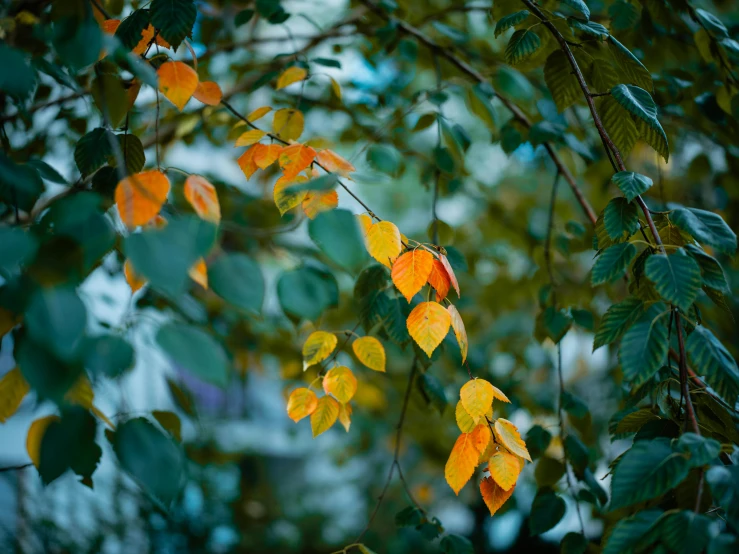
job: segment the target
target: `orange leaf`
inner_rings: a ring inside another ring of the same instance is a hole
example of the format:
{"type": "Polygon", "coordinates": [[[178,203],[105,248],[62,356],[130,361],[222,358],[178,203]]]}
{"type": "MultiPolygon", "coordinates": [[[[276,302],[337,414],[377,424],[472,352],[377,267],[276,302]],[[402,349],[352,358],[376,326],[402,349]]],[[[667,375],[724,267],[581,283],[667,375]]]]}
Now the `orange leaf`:
{"type": "Polygon", "coordinates": [[[514,424],[509,421],[502,418],[498,418],[495,423],[494,428],[497,441],[512,453],[531,462],[531,458],[524,442],[514,424]]]}
{"type": "MultiPolygon", "coordinates": [[[[133,50],[134,53],[141,56],[147,49],[154,36],[155,29],[150,23],[147,28],[143,29],[141,34],[142,38],[133,50]]],[[[171,47],[169,43],[160,36],[158,34],[155,41],[157,45],[167,48],[171,47]]]]}
{"type": "Polygon", "coordinates": [[[260,169],[265,169],[277,160],[283,148],[280,144],[272,144],[268,145],[260,144],[254,152],[254,161],[260,169]]]}
{"type": "Polygon", "coordinates": [[[310,166],[316,156],[316,151],[311,147],[296,143],[282,149],[279,156],[279,165],[283,170],[285,176],[291,178],[296,176],[305,169],[310,166]]]}
{"type": "Polygon", "coordinates": [[[282,216],[291,209],[302,203],[307,193],[306,191],[291,192],[286,190],[295,184],[308,181],[307,177],[300,175],[292,179],[288,179],[284,176],[277,180],[274,187],[273,195],[275,203],[282,216]]]}
{"type": "Polygon", "coordinates": [[[220,205],[215,187],[204,178],[198,175],[191,175],[186,178],[184,189],[184,196],[201,219],[218,223],[221,219],[220,205]]]}
{"type": "Polygon", "coordinates": [[[157,72],[159,79],[159,89],[181,112],[198,87],[198,77],[195,71],[185,63],[177,61],[163,63],[157,72]]]}
{"type": "Polygon", "coordinates": [[[314,438],[329,429],[335,422],[339,414],[339,404],[332,396],[323,396],[318,401],[318,405],[311,415],[310,418],[313,436],[314,438]]]}
{"type": "Polygon", "coordinates": [[[310,219],[314,219],[319,213],[333,209],[338,206],[338,194],[336,190],[332,190],[328,191],[308,191],[302,203],[302,207],[305,213],[310,219]]]}
{"type": "Polygon", "coordinates": [[[501,487],[491,478],[484,478],[480,484],[480,490],[484,501],[490,512],[491,516],[495,514],[511,496],[515,489],[515,484],[507,491],[501,487]]]}
{"type": "Polygon", "coordinates": [[[392,223],[388,221],[381,221],[371,225],[367,232],[367,247],[369,252],[372,257],[390,269],[400,254],[402,247],[399,229],[392,223]]]}
{"type": "Polygon", "coordinates": [[[491,476],[501,488],[507,491],[514,486],[521,470],[520,458],[508,452],[498,451],[490,458],[488,466],[490,471],[491,476]]]}
{"type": "Polygon", "coordinates": [[[207,267],[204,259],[200,258],[190,269],[188,273],[191,279],[203,287],[203,288],[208,289],[207,267]]]}
{"type": "Polygon", "coordinates": [[[480,455],[486,447],[490,439],[490,433],[488,428],[486,436],[484,430],[487,426],[479,425],[470,433],[462,433],[458,438],[451,452],[445,467],[445,479],[457,496],[459,492],[472,476],[479,462],[480,455]]]}
{"type": "Polygon", "coordinates": [[[288,416],[296,423],[302,419],[310,415],[316,410],[318,403],[318,398],[312,390],[303,387],[295,390],[291,393],[288,400],[287,409],[288,416]]]}
{"type": "Polygon", "coordinates": [[[260,141],[266,134],[264,131],[257,129],[252,129],[241,134],[236,140],[235,147],[250,146],[260,141]]]}
{"type": "Polygon", "coordinates": [[[432,268],[433,260],[433,255],[423,249],[416,249],[402,255],[394,262],[391,274],[393,282],[409,303],[414,295],[419,292],[427,281],[432,268]]]}
{"type": "Polygon", "coordinates": [[[119,182],[115,190],[115,200],[121,219],[127,226],[132,227],[145,224],[158,214],[166,200],[170,187],[170,182],[164,173],[158,170],[152,170],[131,175],[119,182]]]}
{"type": "Polygon", "coordinates": [[[203,82],[199,82],[193,95],[196,99],[205,104],[215,106],[221,102],[222,96],[222,91],[217,83],[210,81],[205,81],[203,82]]]}
{"type": "Polygon", "coordinates": [[[411,336],[425,353],[430,357],[438,345],[442,342],[448,331],[450,326],[450,315],[440,304],[433,302],[422,302],[416,306],[407,318],[407,327],[411,336]]]}
{"type": "Polygon", "coordinates": [[[436,291],[436,298],[437,302],[442,302],[447,295],[450,287],[450,279],[445,268],[441,262],[435,258],[434,258],[431,272],[428,278],[428,282],[436,291]]]}
{"type": "Polygon", "coordinates": [[[346,176],[351,172],[355,172],[355,167],[349,162],[334,152],[328,149],[318,152],[316,159],[321,166],[330,172],[346,176]]]}
{"type": "Polygon", "coordinates": [[[116,19],[107,19],[102,22],[102,28],[104,32],[109,35],[113,35],[116,31],[121,22],[120,20],[116,19]]]}
{"type": "Polygon", "coordinates": [[[345,404],[350,401],[356,392],[357,388],[357,380],[349,368],[344,366],[337,366],[328,371],[323,380],[323,385],[324,391],[328,394],[332,394],[340,403],[345,404]]]}
{"type": "Polygon", "coordinates": [[[459,345],[463,364],[466,360],[468,349],[468,340],[466,330],[460,314],[454,305],[450,304],[447,309],[451,317],[451,324],[455,334],[457,341],[459,345]]]}
{"type": "Polygon", "coordinates": [[[253,158],[255,153],[255,144],[249,148],[238,158],[237,162],[240,167],[248,180],[257,170],[258,168],[253,158]]]}
{"type": "Polygon", "coordinates": [[[124,271],[124,276],[132,291],[132,293],[137,291],[145,285],[147,281],[140,276],[140,275],[136,273],[130,261],[131,260],[126,260],[123,267],[124,271]]]}
{"type": "Polygon", "coordinates": [[[459,285],[455,274],[446,256],[442,254],[439,254],[440,260],[446,270],[451,283],[453,287],[457,293],[458,297],[461,297],[460,292],[459,285]]]}

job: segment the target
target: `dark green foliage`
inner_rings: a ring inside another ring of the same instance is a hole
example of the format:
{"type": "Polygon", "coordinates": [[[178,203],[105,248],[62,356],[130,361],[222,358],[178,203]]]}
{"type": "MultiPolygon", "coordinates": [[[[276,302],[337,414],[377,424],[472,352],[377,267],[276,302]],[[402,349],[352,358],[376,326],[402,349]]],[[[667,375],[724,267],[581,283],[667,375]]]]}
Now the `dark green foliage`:
{"type": "Polygon", "coordinates": [[[720,216],[714,213],[703,210],[691,208],[678,208],[670,213],[670,220],[682,230],[691,235],[700,243],[710,246],[723,253],[732,254],[737,250],[737,237],[720,216]]]}
{"type": "Polygon", "coordinates": [[[98,464],[103,451],[95,441],[96,433],[96,421],[87,410],[78,407],[64,409],[60,419],[51,422],[44,433],[39,450],[39,474],[45,484],[51,483],[70,469],[81,478],[82,482],[92,488],[92,475],[98,464]]]}
{"type": "Polygon", "coordinates": [[[607,234],[614,240],[622,239],[624,236],[628,237],[635,233],[639,227],[639,221],[638,210],[635,204],[624,198],[613,198],[605,208],[603,221],[607,234]]]}
{"type": "Polygon", "coordinates": [[[134,351],[130,343],[120,336],[112,335],[101,335],[87,338],[84,347],[84,367],[93,374],[105,375],[111,377],[117,377],[134,365],[134,351]]]}
{"type": "Polygon", "coordinates": [[[646,260],[645,271],[646,277],[651,280],[662,298],[687,312],[697,296],[701,286],[701,279],[700,268],[695,260],[686,254],[683,249],[679,249],[673,253],[667,255],[657,254],[651,256],[646,260]]]}
{"type": "Polygon", "coordinates": [[[649,310],[635,323],[629,327],[622,337],[619,352],[619,360],[625,378],[637,386],[647,381],[663,364],[669,347],[667,327],[667,315],[661,312],[658,307],[654,306],[649,310]]]}
{"type": "Polygon", "coordinates": [[[516,65],[529,58],[538,50],[541,45],[541,39],[534,31],[526,29],[522,29],[515,32],[511,37],[505,51],[506,62],[512,65],[516,65]]]}
{"type": "Polygon", "coordinates": [[[565,501],[553,491],[549,489],[541,489],[533,501],[529,523],[529,528],[532,535],[541,534],[551,529],[564,517],[566,509],[565,501]]]}
{"type": "Polygon", "coordinates": [[[529,17],[530,13],[528,10],[523,10],[507,15],[499,20],[496,24],[494,32],[495,37],[497,37],[508,29],[521,23],[529,17]]]}
{"type": "Polygon", "coordinates": [[[647,176],[633,172],[620,172],[613,175],[612,180],[623,193],[627,201],[630,202],[640,195],[647,191],[653,184],[652,180],[647,176]]]}
{"type": "Polygon", "coordinates": [[[225,254],[218,257],[208,268],[208,275],[209,285],[213,291],[231,305],[248,312],[257,313],[261,311],[265,289],[265,285],[259,266],[248,256],[241,254],[225,254]]]}
{"type": "Polygon", "coordinates": [[[697,326],[689,336],[686,342],[688,356],[695,369],[717,393],[729,402],[736,402],[739,392],[739,370],[734,359],[711,331],[703,326],[697,326]]]}
{"type": "Polygon", "coordinates": [[[207,333],[197,328],[183,324],[171,323],[159,328],[156,338],[157,342],[172,361],[179,366],[188,370],[199,377],[222,387],[228,383],[229,371],[229,362],[226,354],[221,345],[207,333]]]}
{"type": "Polygon", "coordinates": [[[181,42],[191,34],[197,13],[195,5],[192,0],[153,0],[150,7],[151,21],[152,25],[158,30],[160,34],[173,48],[177,49],[181,42]]]}
{"type": "Polygon", "coordinates": [[[74,154],[75,163],[81,174],[85,176],[93,173],[107,163],[113,155],[111,140],[113,140],[109,131],[103,128],[96,128],[80,138],[75,147],[74,154]]]}
{"type": "Polygon", "coordinates": [[[640,131],[640,135],[667,161],[669,157],[669,149],[666,135],[657,117],[657,108],[649,93],[641,88],[636,86],[619,84],[611,89],[611,93],[614,99],[630,113],[637,118],[637,127],[640,131]],[[642,123],[647,127],[639,127],[642,123]]]}
{"type": "Polygon", "coordinates": [[[280,277],[277,284],[277,292],[280,304],[285,313],[298,318],[304,318],[310,320],[316,320],[326,309],[338,306],[338,288],[335,277],[327,271],[311,267],[306,267],[283,273],[280,277]]]}
{"type": "Polygon", "coordinates": [[[129,51],[134,49],[142,39],[142,32],[147,28],[150,23],[150,10],[142,9],[135,10],[122,21],[116,30],[115,35],[121,42],[124,48],[129,51]]]}
{"type": "Polygon", "coordinates": [[[605,249],[596,260],[592,270],[591,285],[596,286],[605,283],[611,282],[622,276],[624,272],[636,255],[637,251],[635,246],[630,242],[613,245],[605,249]]]}
{"type": "Polygon", "coordinates": [[[357,270],[368,258],[356,220],[353,214],[346,210],[338,209],[319,214],[314,220],[310,221],[308,228],[309,235],[314,242],[331,261],[348,270],[357,270]]]}

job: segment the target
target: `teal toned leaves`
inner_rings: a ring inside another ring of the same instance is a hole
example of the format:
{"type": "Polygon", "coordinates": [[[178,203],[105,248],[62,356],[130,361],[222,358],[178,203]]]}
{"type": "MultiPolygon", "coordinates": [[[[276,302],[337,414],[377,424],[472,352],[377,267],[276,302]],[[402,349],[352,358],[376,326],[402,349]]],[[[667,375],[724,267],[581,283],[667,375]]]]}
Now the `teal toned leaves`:
{"type": "Polygon", "coordinates": [[[638,173],[626,171],[622,171],[613,175],[611,179],[613,183],[617,185],[624,195],[626,199],[630,202],[640,195],[647,191],[653,185],[653,181],[648,177],[638,173]]]}
{"type": "Polygon", "coordinates": [[[624,333],[619,351],[619,359],[625,379],[637,386],[645,382],[663,365],[669,346],[666,314],[660,314],[657,308],[652,308],[624,333]]]}
{"type": "Polygon", "coordinates": [[[80,138],[75,147],[74,154],[75,162],[81,174],[85,176],[93,173],[108,162],[113,153],[111,142],[114,138],[111,132],[103,128],[96,128],[80,138]]]}
{"type": "MultiPolygon", "coordinates": [[[[619,84],[611,89],[611,93],[614,99],[630,113],[647,126],[651,132],[656,133],[656,137],[649,135],[645,137],[650,144],[667,162],[669,157],[667,138],[665,133],[657,118],[657,109],[652,98],[648,92],[636,86],[619,84]],[[655,142],[655,138],[659,139],[658,143],[655,142]]],[[[639,133],[644,136],[644,132],[639,133]]]]}
{"type": "Polygon", "coordinates": [[[156,340],[168,356],[179,366],[208,382],[224,387],[228,383],[229,364],[227,356],[221,345],[208,334],[198,328],[183,324],[171,323],[161,327],[157,333],[156,340]]]}
{"type": "Polygon", "coordinates": [[[306,267],[283,273],[278,280],[277,287],[278,298],[283,311],[293,317],[304,318],[312,321],[317,319],[326,309],[338,306],[339,295],[337,282],[333,275],[325,270],[309,267],[306,267]]]}
{"type": "Polygon", "coordinates": [[[144,9],[139,9],[132,12],[129,16],[122,20],[115,32],[115,36],[120,40],[124,48],[128,51],[132,51],[139,43],[142,39],[142,32],[150,25],[149,11],[144,9]]]}
{"type": "Polygon", "coordinates": [[[632,84],[647,90],[653,90],[653,84],[651,76],[646,67],[624,46],[612,36],[609,36],[608,41],[612,53],[618,64],[622,74],[626,80],[625,82],[632,84]]]}
{"type": "Polygon", "coordinates": [[[625,198],[618,197],[611,200],[605,209],[603,219],[606,231],[611,239],[616,240],[631,236],[639,229],[639,219],[636,205],[625,198]]]}
{"type": "Polygon", "coordinates": [[[628,327],[641,316],[645,309],[643,301],[633,296],[630,296],[621,302],[613,305],[609,308],[602,318],[594,339],[594,350],[604,345],[609,344],[620,338],[628,327]]]}
{"type": "Polygon", "coordinates": [[[583,0],[562,0],[562,2],[578,12],[583,16],[585,20],[589,20],[590,16],[590,11],[588,7],[583,0]]]}
{"type": "Polygon", "coordinates": [[[603,554],[621,554],[625,552],[632,552],[634,547],[639,543],[642,538],[654,525],[662,515],[662,510],[651,509],[638,512],[632,516],[617,522],[606,539],[603,554]]]}
{"type": "Polygon", "coordinates": [[[701,248],[693,244],[687,244],[685,247],[686,251],[698,262],[701,270],[703,285],[709,288],[728,295],[730,291],[723,269],[717,260],[713,257],[704,252],[701,248]]]}
{"type": "Polygon", "coordinates": [[[707,383],[723,398],[732,404],[736,402],[739,395],[739,369],[736,362],[729,352],[710,330],[700,325],[695,328],[686,341],[686,348],[690,361],[695,372],[704,378],[707,383]]]}
{"type": "Polygon", "coordinates": [[[680,308],[686,313],[695,300],[701,287],[701,276],[699,264],[682,249],[679,249],[673,253],[667,255],[661,254],[654,254],[647,259],[645,267],[645,274],[654,285],[661,297],[680,308]]]}
{"type": "Polygon", "coordinates": [[[181,42],[188,36],[190,36],[197,14],[193,0],[153,0],[150,10],[151,16],[151,22],[154,27],[159,30],[160,35],[176,50],[181,42]]]}
{"type": "Polygon", "coordinates": [[[510,28],[519,24],[526,20],[531,13],[527,10],[522,10],[506,16],[500,19],[495,26],[494,35],[497,38],[501,34],[510,28]]]}
{"type": "Polygon", "coordinates": [[[39,289],[32,297],[25,314],[27,329],[33,339],[40,344],[45,346],[58,357],[67,360],[75,356],[82,343],[87,321],[87,312],[85,306],[73,289],[64,287],[39,289]]]}
{"type": "Polygon", "coordinates": [[[260,313],[264,297],[265,285],[260,268],[252,259],[243,254],[234,253],[220,256],[208,267],[208,282],[213,291],[232,305],[248,312],[260,313]]]}
{"type": "Polygon", "coordinates": [[[692,208],[677,208],[671,212],[670,219],[677,227],[693,236],[700,243],[713,247],[718,251],[727,254],[735,254],[737,247],[737,236],[719,215],[708,211],[692,208]]]}
{"type": "Polygon", "coordinates": [[[721,451],[721,443],[713,439],[701,436],[694,433],[685,433],[681,435],[676,444],[676,448],[690,454],[690,462],[692,467],[698,467],[711,464],[719,455],[721,451]]]}
{"type": "Polygon", "coordinates": [[[541,39],[535,32],[528,29],[523,29],[515,32],[511,37],[505,51],[505,58],[507,63],[514,66],[529,58],[538,50],[541,45],[541,39]]]}
{"type": "Polygon", "coordinates": [[[614,470],[611,485],[612,492],[610,510],[614,510],[658,497],[675,487],[686,478],[690,467],[688,456],[681,452],[674,451],[666,439],[655,439],[650,441],[641,441],[634,444],[620,459],[614,470]]]}
{"type": "Polygon", "coordinates": [[[613,245],[603,251],[596,261],[592,269],[591,284],[594,286],[613,281],[620,277],[636,255],[636,247],[632,244],[627,242],[613,245]]]}
{"type": "Polygon", "coordinates": [[[654,533],[659,536],[661,542],[669,548],[671,552],[692,553],[704,552],[707,545],[715,533],[713,521],[710,517],[686,510],[668,512],[663,515],[655,526],[654,533]]]}
{"type": "Polygon", "coordinates": [[[532,504],[529,528],[532,535],[537,535],[545,532],[553,528],[564,517],[566,510],[566,505],[564,500],[550,489],[543,488],[539,491],[532,504]]]}
{"type": "Polygon", "coordinates": [[[560,113],[577,101],[581,97],[582,92],[565,55],[561,50],[557,50],[548,57],[545,64],[544,71],[545,81],[550,91],[560,113]]]}
{"type": "Polygon", "coordinates": [[[5,44],[0,44],[0,90],[18,98],[24,98],[28,96],[34,88],[36,80],[35,74],[28,63],[23,52],[14,48],[9,47],[5,44]]]}
{"type": "Polygon", "coordinates": [[[321,213],[308,223],[308,230],[310,237],[329,259],[346,269],[356,270],[367,260],[366,249],[355,217],[351,212],[341,209],[337,209],[321,213]]]}

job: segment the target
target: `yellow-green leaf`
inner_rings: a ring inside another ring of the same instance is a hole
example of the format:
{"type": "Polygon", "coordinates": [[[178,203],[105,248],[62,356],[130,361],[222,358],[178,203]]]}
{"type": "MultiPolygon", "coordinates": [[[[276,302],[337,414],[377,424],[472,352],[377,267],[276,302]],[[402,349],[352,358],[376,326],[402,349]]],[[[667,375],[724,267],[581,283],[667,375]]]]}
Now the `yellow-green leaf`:
{"type": "Polygon", "coordinates": [[[367,245],[370,255],[376,260],[389,268],[393,268],[393,264],[400,254],[402,247],[399,229],[392,223],[388,221],[380,221],[371,225],[367,232],[367,245]]]}
{"type": "Polygon", "coordinates": [[[322,331],[316,331],[310,335],[304,344],[302,350],[304,366],[304,370],[310,366],[319,363],[327,358],[332,353],[336,346],[338,341],[337,337],[333,333],[322,331]]]}
{"type": "Polygon", "coordinates": [[[488,411],[491,408],[494,396],[493,386],[485,380],[481,379],[474,379],[466,383],[460,390],[460,396],[461,402],[465,409],[470,415],[476,424],[488,411]]]}
{"type": "Polygon", "coordinates": [[[340,405],[332,396],[324,396],[318,400],[317,406],[310,417],[312,432],[314,438],[328,430],[337,420],[339,413],[340,405]]]}
{"type": "Polygon", "coordinates": [[[369,368],[381,372],[385,372],[386,360],[385,350],[381,342],[374,337],[366,336],[355,340],[352,346],[354,352],[360,362],[369,368]]]}
{"type": "Polygon", "coordinates": [[[531,462],[531,458],[524,442],[521,438],[517,428],[510,421],[500,418],[496,420],[494,427],[497,441],[514,454],[531,462]]]}
{"type": "Polygon", "coordinates": [[[498,451],[489,459],[489,468],[491,476],[501,488],[508,492],[515,484],[521,469],[520,458],[508,452],[498,451]]]}
{"type": "Polygon", "coordinates": [[[323,380],[323,385],[324,391],[328,394],[332,394],[340,403],[345,404],[350,401],[356,392],[357,388],[357,380],[349,368],[344,366],[338,366],[328,371],[323,380]]]}
{"type": "Polygon", "coordinates": [[[248,122],[254,122],[261,118],[272,110],[272,108],[268,106],[264,106],[253,110],[247,117],[248,122]]]}
{"type": "Polygon", "coordinates": [[[304,128],[304,118],[301,111],[294,109],[281,109],[274,113],[273,124],[273,131],[281,138],[286,141],[294,141],[298,139],[302,133],[304,128]]]}
{"type": "Polygon", "coordinates": [[[287,409],[288,416],[295,422],[297,422],[313,413],[318,405],[318,399],[314,392],[306,387],[295,389],[291,394],[288,400],[287,409]]]}
{"type": "Polygon", "coordinates": [[[346,432],[350,432],[352,409],[350,404],[341,404],[339,408],[339,412],[338,419],[341,424],[344,428],[346,432]]]}
{"type": "Polygon", "coordinates": [[[298,66],[293,66],[286,69],[278,78],[276,86],[276,90],[279,90],[297,82],[304,80],[307,76],[307,70],[298,66]]]}
{"type": "Polygon", "coordinates": [[[241,134],[236,141],[235,147],[249,146],[258,142],[267,134],[263,131],[258,129],[252,129],[241,134]]]}
{"type": "Polygon", "coordinates": [[[0,423],[4,423],[9,418],[18,410],[23,399],[30,390],[30,386],[23,377],[19,368],[16,367],[4,375],[0,381],[0,423]]]}

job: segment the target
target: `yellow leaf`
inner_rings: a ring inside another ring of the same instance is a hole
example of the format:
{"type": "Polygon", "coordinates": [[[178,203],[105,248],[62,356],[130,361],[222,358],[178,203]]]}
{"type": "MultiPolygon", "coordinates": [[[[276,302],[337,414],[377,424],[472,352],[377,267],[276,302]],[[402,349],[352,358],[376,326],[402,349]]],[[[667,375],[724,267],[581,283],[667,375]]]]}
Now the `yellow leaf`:
{"type": "Polygon", "coordinates": [[[494,428],[497,441],[514,454],[531,462],[531,458],[524,442],[521,438],[517,428],[509,421],[498,417],[495,423],[494,428]]]}
{"type": "Polygon", "coordinates": [[[350,432],[352,409],[350,404],[341,404],[339,410],[338,420],[342,425],[345,429],[346,432],[350,432]]]}
{"type": "Polygon", "coordinates": [[[393,264],[391,274],[393,282],[409,303],[415,294],[418,293],[427,281],[433,265],[433,255],[427,251],[422,249],[415,249],[404,254],[397,258],[393,264]]]}
{"type": "Polygon", "coordinates": [[[191,279],[197,283],[205,289],[208,289],[207,267],[204,259],[201,258],[189,269],[188,274],[191,279]]]}
{"type": "Polygon", "coordinates": [[[152,170],[131,175],[119,182],[115,190],[115,200],[121,219],[127,226],[132,227],[146,224],[157,215],[166,201],[170,186],[170,182],[164,173],[158,170],[152,170]]]}
{"type": "Polygon", "coordinates": [[[16,367],[4,375],[0,381],[0,423],[3,423],[15,413],[21,405],[22,401],[31,388],[22,375],[19,368],[16,367]]]}
{"type": "Polygon", "coordinates": [[[216,189],[211,183],[201,176],[197,175],[189,175],[185,181],[184,190],[184,195],[187,200],[201,219],[217,223],[221,221],[221,214],[219,202],[216,189]]]}
{"type": "Polygon", "coordinates": [[[94,415],[106,423],[111,428],[115,428],[112,422],[93,404],[94,398],[94,392],[90,382],[86,375],[81,375],[63,397],[68,402],[79,405],[86,409],[90,410],[94,415]]]}
{"type": "Polygon", "coordinates": [[[40,450],[41,444],[45,431],[52,422],[61,419],[56,415],[50,415],[33,421],[28,431],[26,443],[27,452],[34,465],[38,468],[40,463],[40,450]]]}
{"type": "Polygon", "coordinates": [[[386,360],[386,355],[385,350],[381,342],[374,337],[368,336],[357,338],[352,345],[353,350],[360,362],[369,368],[381,372],[385,372],[386,360]]]}
{"type": "Polygon", "coordinates": [[[340,84],[332,77],[329,77],[331,83],[331,87],[334,94],[337,98],[337,99],[341,100],[342,98],[342,92],[340,84]]]}
{"type": "Polygon", "coordinates": [[[454,305],[450,304],[447,309],[451,317],[451,324],[458,343],[460,348],[462,363],[466,361],[468,350],[468,342],[466,330],[460,314],[454,305]]]}
{"type": "Polygon", "coordinates": [[[312,414],[316,409],[318,405],[318,399],[314,392],[306,387],[295,389],[291,394],[288,400],[287,409],[288,416],[296,423],[302,419],[312,414]]]}
{"type": "Polygon", "coordinates": [[[319,164],[325,169],[330,172],[346,176],[350,173],[355,171],[355,167],[349,162],[331,150],[325,149],[318,152],[316,159],[319,164]]]}
{"type": "Polygon", "coordinates": [[[485,426],[481,425],[474,428],[471,433],[462,433],[458,438],[451,452],[445,467],[445,479],[457,496],[459,492],[472,476],[479,462],[480,455],[485,449],[490,439],[490,430],[485,426]],[[487,435],[484,434],[487,428],[487,435]]]}
{"type": "Polygon", "coordinates": [[[467,382],[460,390],[460,398],[463,406],[470,415],[475,423],[485,416],[486,412],[491,408],[494,396],[491,384],[485,380],[481,379],[474,379],[467,382]]]}
{"type": "Polygon", "coordinates": [[[480,484],[480,490],[484,501],[490,512],[491,516],[495,514],[511,496],[515,489],[515,485],[506,491],[501,487],[491,478],[484,478],[480,484]]]}
{"type": "Polygon", "coordinates": [[[334,424],[337,419],[339,412],[339,404],[332,396],[324,396],[319,399],[316,408],[313,412],[310,417],[312,432],[314,438],[326,431],[334,424]]]}
{"type": "Polygon", "coordinates": [[[350,401],[356,392],[357,388],[357,380],[349,368],[344,366],[338,366],[328,371],[323,380],[323,385],[324,391],[328,394],[332,394],[340,403],[345,404],[350,401]]]}
{"type": "Polygon", "coordinates": [[[291,209],[299,205],[304,199],[307,193],[306,191],[291,192],[287,190],[292,186],[299,183],[308,181],[307,177],[299,175],[291,179],[284,177],[284,176],[277,180],[274,187],[273,195],[276,206],[282,216],[291,209]]]}
{"type": "Polygon", "coordinates": [[[238,158],[237,162],[240,167],[248,180],[257,171],[258,167],[253,159],[255,151],[256,144],[250,147],[238,158]]]}
{"type": "Polygon", "coordinates": [[[451,283],[457,293],[458,297],[461,297],[460,292],[459,285],[455,274],[453,269],[446,256],[442,254],[439,254],[440,260],[447,273],[451,283]]]}
{"type": "Polygon", "coordinates": [[[466,433],[470,433],[476,426],[475,422],[470,415],[466,410],[463,405],[461,401],[458,401],[455,411],[455,416],[457,424],[461,432],[466,433]]]}
{"type": "Polygon", "coordinates": [[[130,261],[127,259],[124,264],[124,276],[132,291],[132,293],[137,291],[145,285],[147,281],[138,274],[137,274],[130,261]]]}
{"type": "Polygon", "coordinates": [[[220,104],[223,95],[219,85],[217,83],[210,81],[203,81],[199,82],[193,95],[197,100],[207,105],[215,106],[220,104]]]}
{"type": "Polygon", "coordinates": [[[268,113],[273,109],[268,106],[264,106],[254,110],[247,116],[247,120],[250,122],[256,121],[268,113]]]}
{"type": "Polygon", "coordinates": [[[281,109],[275,112],[273,120],[273,131],[282,139],[286,141],[294,141],[298,139],[302,133],[304,128],[304,118],[301,111],[294,109],[281,109]]]}
{"type": "Polygon", "coordinates": [[[514,486],[521,470],[520,458],[508,452],[498,451],[489,459],[489,469],[491,476],[501,488],[507,491],[514,486]]]}
{"type": "Polygon", "coordinates": [[[430,357],[438,345],[442,342],[448,331],[450,326],[450,315],[440,304],[433,302],[422,302],[416,306],[407,318],[407,328],[411,336],[425,353],[430,357]]]}
{"type": "Polygon", "coordinates": [[[327,358],[333,351],[338,343],[338,339],[333,333],[322,331],[316,331],[311,334],[303,345],[302,351],[304,362],[304,371],[310,366],[319,363],[327,358]]]}
{"type": "Polygon", "coordinates": [[[428,283],[435,289],[437,302],[442,302],[443,300],[448,294],[451,282],[448,274],[442,263],[434,257],[431,272],[428,278],[428,283]]]}
{"type": "Polygon", "coordinates": [[[310,166],[316,156],[316,152],[312,147],[297,143],[283,148],[279,155],[279,164],[283,171],[285,176],[289,178],[293,178],[310,166]]]}
{"type": "Polygon", "coordinates": [[[371,226],[373,222],[372,218],[367,214],[360,214],[356,216],[358,220],[361,232],[366,246],[367,242],[367,237],[368,231],[371,226]]]}
{"type": "Polygon", "coordinates": [[[236,147],[250,146],[258,142],[267,134],[263,131],[258,129],[252,129],[241,134],[236,141],[235,146],[236,147]]]}
{"type": "Polygon", "coordinates": [[[274,163],[278,158],[283,148],[280,144],[268,144],[270,145],[261,144],[256,146],[253,159],[257,166],[261,169],[265,169],[274,163]]]}
{"type": "Polygon", "coordinates": [[[504,402],[509,403],[510,403],[510,401],[506,395],[499,389],[496,387],[491,385],[493,389],[493,393],[494,397],[495,398],[504,402]]]}
{"type": "Polygon", "coordinates": [[[164,95],[168,99],[181,111],[195,92],[199,82],[197,74],[192,68],[183,62],[175,61],[163,63],[157,71],[159,82],[159,89],[164,95]]]}
{"type": "Polygon", "coordinates": [[[376,260],[389,268],[393,268],[393,264],[400,254],[402,248],[399,230],[394,224],[388,221],[381,221],[371,225],[367,233],[367,245],[370,255],[376,260]]]}
{"type": "Polygon", "coordinates": [[[307,70],[298,66],[291,66],[284,71],[278,78],[276,86],[276,90],[279,90],[299,81],[303,81],[307,76],[307,70]]]}
{"type": "Polygon", "coordinates": [[[331,190],[327,191],[308,191],[302,202],[302,207],[304,212],[310,219],[314,219],[319,213],[335,209],[338,205],[338,194],[336,190],[331,190]]]}

